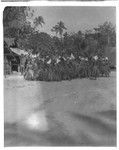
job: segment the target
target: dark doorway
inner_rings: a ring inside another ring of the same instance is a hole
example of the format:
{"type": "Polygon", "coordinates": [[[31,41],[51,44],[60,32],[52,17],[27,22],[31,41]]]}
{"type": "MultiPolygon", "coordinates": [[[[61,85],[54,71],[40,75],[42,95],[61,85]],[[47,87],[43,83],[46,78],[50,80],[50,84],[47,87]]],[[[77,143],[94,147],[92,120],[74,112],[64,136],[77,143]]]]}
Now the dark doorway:
{"type": "Polygon", "coordinates": [[[12,67],[12,71],[17,71],[18,73],[19,69],[18,68],[20,67],[18,67],[20,63],[20,59],[19,56],[14,56],[14,60],[13,58],[11,62],[12,67]]]}
{"type": "Polygon", "coordinates": [[[18,64],[12,63],[12,71],[17,71],[18,73],[18,64]]]}

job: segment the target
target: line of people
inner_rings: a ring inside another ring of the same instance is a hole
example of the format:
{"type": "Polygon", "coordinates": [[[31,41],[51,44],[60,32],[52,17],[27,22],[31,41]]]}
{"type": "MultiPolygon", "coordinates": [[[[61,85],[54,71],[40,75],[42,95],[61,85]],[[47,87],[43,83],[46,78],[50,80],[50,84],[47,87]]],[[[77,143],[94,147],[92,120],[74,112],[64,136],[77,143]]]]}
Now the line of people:
{"type": "Polygon", "coordinates": [[[79,56],[78,60],[75,59],[75,57],[71,57],[74,55],[70,55],[72,56],[67,58],[61,57],[53,59],[50,58],[46,59],[42,59],[39,57],[34,58],[28,57],[26,59],[23,63],[21,67],[21,72],[25,79],[34,80],[54,81],[69,80],[76,78],[83,78],[96,79],[99,77],[109,77],[110,73],[110,63],[108,57],[102,57],[94,56],[89,58],[85,57],[86,58],[79,56]]]}
{"type": "Polygon", "coordinates": [[[87,58],[82,58],[80,64],[81,68],[80,71],[81,77],[87,77],[91,79],[96,79],[98,77],[102,77],[106,76],[104,77],[109,77],[111,69],[110,71],[110,63],[108,57],[98,58],[98,56],[94,56],[89,59],[87,58]]]}

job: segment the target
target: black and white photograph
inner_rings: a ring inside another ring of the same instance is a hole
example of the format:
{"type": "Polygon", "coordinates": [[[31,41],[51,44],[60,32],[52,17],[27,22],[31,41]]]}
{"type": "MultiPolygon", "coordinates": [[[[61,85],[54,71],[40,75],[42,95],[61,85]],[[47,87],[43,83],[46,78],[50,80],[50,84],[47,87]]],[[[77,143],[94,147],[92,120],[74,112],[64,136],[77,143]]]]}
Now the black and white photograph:
{"type": "Polygon", "coordinates": [[[4,8],[3,15],[3,40],[4,74],[3,78],[4,82],[4,147],[23,147],[40,146],[75,147],[86,147],[93,146],[98,147],[102,146],[109,147],[116,147],[117,143],[117,125],[116,84],[116,27],[116,6],[42,6],[8,6],[4,8]]]}

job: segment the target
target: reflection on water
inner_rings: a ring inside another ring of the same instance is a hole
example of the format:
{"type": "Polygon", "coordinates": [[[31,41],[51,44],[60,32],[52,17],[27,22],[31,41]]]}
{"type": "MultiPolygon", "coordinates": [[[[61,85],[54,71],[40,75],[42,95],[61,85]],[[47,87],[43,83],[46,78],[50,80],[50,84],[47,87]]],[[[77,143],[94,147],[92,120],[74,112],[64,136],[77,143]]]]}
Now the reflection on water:
{"type": "Polygon", "coordinates": [[[38,111],[40,112],[33,113],[29,115],[23,123],[29,128],[33,130],[43,131],[47,131],[48,129],[48,124],[46,118],[45,112],[43,111],[38,111]]]}
{"type": "Polygon", "coordinates": [[[5,113],[5,121],[10,122],[14,122],[19,121],[23,119],[34,111],[35,108],[39,107],[39,105],[43,103],[42,89],[40,85],[39,87],[39,84],[35,82],[30,82],[26,81],[22,78],[19,78],[19,75],[18,78],[11,78],[5,79],[4,84],[4,97],[5,105],[4,109],[5,113]]]}

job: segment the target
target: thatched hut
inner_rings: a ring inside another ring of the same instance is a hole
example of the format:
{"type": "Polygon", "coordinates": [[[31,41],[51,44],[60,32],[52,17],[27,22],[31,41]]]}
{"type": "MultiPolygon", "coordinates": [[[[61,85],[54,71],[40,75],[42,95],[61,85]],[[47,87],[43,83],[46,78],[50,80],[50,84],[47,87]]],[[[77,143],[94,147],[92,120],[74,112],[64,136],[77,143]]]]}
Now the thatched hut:
{"type": "Polygon", "coordinates": [[[4,74],[6,75],[7,74],[11,74],[12,72],[12,63],[15,59],[16,61],[16,59],[13,53],[11,52],[10,47],[10,46],[14,44],[14,39],[6,38],[4,40],[4,74]]]}
{"type": "Polygon", "coordinates": [[[14,45],[14,40],[12,39],[5,38],[4,41],[4,72],[5,76],[7,74],[11,74],[13,71],[20,72],[20,68],[21,58],[22,55],[26,55],[28,53],[23,50],[16,48],[12,48],[12,45],[14,45]]]}

